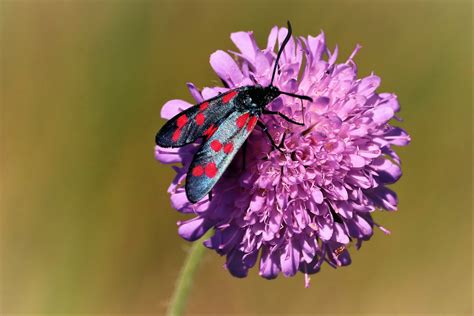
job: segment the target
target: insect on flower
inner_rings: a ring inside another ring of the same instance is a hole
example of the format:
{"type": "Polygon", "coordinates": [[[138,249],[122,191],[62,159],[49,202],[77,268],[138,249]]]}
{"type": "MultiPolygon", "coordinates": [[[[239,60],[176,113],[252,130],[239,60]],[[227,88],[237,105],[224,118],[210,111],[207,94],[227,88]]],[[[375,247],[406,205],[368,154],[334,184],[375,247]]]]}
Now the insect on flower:
{"type": "Polygon", "coordinates": [[[280,57],[292,34],[291,24],[288,20],[288,32],[278,52],[273,69],[271,80],[269,86],[253,85],[245,86],[234,89],[193,106],[170,119],[160,130],[156,136],[156,145],[163,147],[181,147],[195,142],[200,138],[204,138],[204,142],[194,156],[187,175],[185,187],[188,200],[193,204],[209,194],[240,148],[245,145],[246,140],[257,124],[270,140],[273,148],[282,151],[281,146],[277,146],[268,131],[267,126],[258,118],[263,114],[276,115],[293,124],[304,126],[304,113],[302,108],[303,122],[299,122],[292,119],[280,112],[267,110],[266,106],[281,94],[312,102],[311,97],[281,91],[273,84],[280,57]]]}
{"type": "Polygon", "coordinates": [[[292,37],[290,29],[276,26],[271,29],[265,46],[258,45],[251,31],[234,32],[229,36],[239,51],[227,53],[219,49],[210,55],[210,64],[225,86],[197,88],[188,82],[189,91],[199,105],[195,106],[183,100],[169,100],[161,108],[161,117],[170,120],[158,135],[155,157],[161,163],[172,164],[176,174],[168,189],[172,207],[181,213],[195,216],[178,222],[178,234],[187,241],[195,242],[212,229],[212,236],[202,243],[225,258],[225,267],[233,277],[246,277],[250,269],[258,265],[259,275],[266,279],[274,279],[281,275],[289,278],[303,272],[305,279],[305,286],[309,286],[310,275],[318,273],[324,266],[343,267],[351,264],[350,247],[358,249],[373,236],[376,226],[386,234],[391,233],[375,221],[372,214],[380,210],[395,211],[398,205],[398,195],[388,187],[402,177],[401,160],[394,147],[408,145],[411,137],[403,128],[393,125],[397,119],[400,106],[396,94],[377,91],[381,81],[377,75],[359,76],[355,57],[362,46],[357,45],[345,61],[338,62],[338,48],[329,49],[323,32],[316,36],[292,37]],[[244,159],[246,147],[250,154],[244,159]]]}

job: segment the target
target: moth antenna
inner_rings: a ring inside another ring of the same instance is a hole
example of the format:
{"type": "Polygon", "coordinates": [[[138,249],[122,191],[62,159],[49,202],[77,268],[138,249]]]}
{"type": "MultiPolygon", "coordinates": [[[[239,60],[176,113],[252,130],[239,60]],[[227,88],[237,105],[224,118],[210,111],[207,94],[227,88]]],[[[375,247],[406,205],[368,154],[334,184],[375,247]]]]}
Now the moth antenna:
{"type": "Polygon", "coordinates": [[[288,32],[277,54],[277,58],[276,59],[275,64],[272,75],[270,86],[274,85],[273,84],[274,77],[277,69],[280,57],[286,45],[290,39],[292,34],[292,30],[291,25],[289,21],[287,21],[288,28],[288,32]]]}
{"type": "Polygon", "coordinates": [[[312,102],[313,102],[312,98],[308,96],[300,95],[286,92],[282,91],[280,91],[280,94],[286,95],[297,98],[302,100],[306,100],[312,102]]]}

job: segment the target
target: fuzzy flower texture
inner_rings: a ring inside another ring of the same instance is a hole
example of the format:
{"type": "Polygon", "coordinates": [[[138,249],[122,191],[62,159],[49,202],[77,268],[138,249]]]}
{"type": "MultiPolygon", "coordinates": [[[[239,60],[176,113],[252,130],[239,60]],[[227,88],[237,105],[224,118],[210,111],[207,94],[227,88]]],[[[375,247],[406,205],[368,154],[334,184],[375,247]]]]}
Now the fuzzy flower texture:
{"type": "MultiPolygon", "coordinates": [[[[361,46],[357,47],[344,63],[336,63],[338,51],[337,46],[332,52],[326,47],[324,33],[314,37],[291,38],[282,54],[274,85],[283,91],[310,96],[314,102],[303,101],[303,113],[300,99],[282,95],[268,105],[267,109],[281,112],[300,122],[305,115],[305,126],[298,126],[273,115],[263,115],[259,118],[267,125],[276,143],[280,142],[284,133],[283,153],[272,149],[269,140],[258,127],[249,135],[245,170],[242,169],[242,152],[238,153],[229,167],[213,189],[212,202],[207,197],[193,205],[186,198],[184,183],[191,160],[200,145],[194,144],[175,149],[155,147],[156,159],[163,163],[172,164],[177,174],[169,188],[172,206],[184,214],[192,214],[193,218],[178,223],[178,232],[185,240],[196,241],[210,229],[214,230],[213,236],[204,242],[205,246],[226,257],[225,266],[234,277],[245,277],[258,260],[260,276],[269,279],[276,278],[280,272],[286,277],[293,276],[299,271],[305,274],[305,284],[309,287],[309,276],[319,271],[324,262],[335,268],[351,264],[349,244],[359,249],[363,241],[370,240],[374,226],[389,234],[388,230],[373,221],[371,213],[378,209],[392,211],[397,209],[397,194],[387,187],[401,177],[400,159],[391,146],[406,146],[411,138],[402,128],[389,125],[390,121],[400,109],[396,96],[391,93],[375,93],[381,79],[373,74],[357,80],[357,68],[353,58],[361,46]]],[[[191,94],[197,103],[236,87],[259,84],[263,86],[269,85],[277,51],[287,33],[287,29],[275,27],[271,30],[265,49],[259,49],[251,32],[238,32],[230,35],[239,52],[226,52],[219,50],[211,55],[210,64],[226,87],[212,87],[199,90],[192,84],[187,84],[191,94]]],[[[168,119],[192,105],[182,100],[171,100],[164,105],[161,112],[163,118],[168,119]]]]}

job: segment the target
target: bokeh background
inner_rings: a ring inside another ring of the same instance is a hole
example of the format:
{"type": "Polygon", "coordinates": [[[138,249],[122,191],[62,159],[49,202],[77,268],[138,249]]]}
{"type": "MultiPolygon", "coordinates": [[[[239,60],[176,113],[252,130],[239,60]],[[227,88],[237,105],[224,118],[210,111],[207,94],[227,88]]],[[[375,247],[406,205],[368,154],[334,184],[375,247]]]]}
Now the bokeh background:
{"type": "Polygon", "coordinates": [[[311,289],[305,289],[302,276],[268,281],[260,278],[254,268],[247,279],[233,279],[223,268],[224,259],[207,250],[188,304],[187,314],[243,315],[272,314],[470,314],[472,310],[472,31],[472,3],[468,1],[183,1],[1,0],[1,87],[1,304],[0,313],[163,314],[189,244],[178,237],[175,222],[183,217],[171,209],[166,191],[174,172],[153,160],[154,135],[163,123],[159,116],[161,106],[170,98],[192,100],[184,84],[189,80],[201,87],[220,83],[208,63],[210,53],[218,49],[234,49],[229,34],[241,30],[252,30],[262,46],[272,26],[291,20],[296,35],[315,35],[324,29],[330,48],[339,43],[340,60],[345,60],[357,42],[364,46],[356,58],[362,77],[373,71],[383,78],[380,91],[395,92],[401,101],[403,126],[412,135],[412,145],[398,150],[403,160],[404,177],[394,186],[400,197],[399,212],[376,214],[376,218],[393,232],[389,237],[377,231],[371,241],[353,255],[352,266],[335,270],[327,266],[312,279],[311,289]]]}

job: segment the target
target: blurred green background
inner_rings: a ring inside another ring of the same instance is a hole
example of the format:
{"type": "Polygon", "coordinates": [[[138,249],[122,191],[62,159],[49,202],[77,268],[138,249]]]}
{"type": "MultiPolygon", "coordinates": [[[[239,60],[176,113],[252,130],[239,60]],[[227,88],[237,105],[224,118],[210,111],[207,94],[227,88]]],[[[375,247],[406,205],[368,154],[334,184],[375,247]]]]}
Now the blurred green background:
{"type": "Polygon", "coordinates": [[[222,267],[225,259],[207,250],[191,294],[187,314],[352,314],[413,313],[470,314],[472,310],[472,237],[471,233],[472,161],[472,4],[468,1],[86,1],[11,1],[1,0],[1,12],[1,272],[0,313],[163,314],[189,244],[178,237],[175,222],[184,218],[170,207],[166,189],[175,172],[153,160],[154,135],[163,122],[159,117],[160,108],[169,98],[192,100],[184,84],[189,80],[200,86],[219,84],[208,63],[210,53],[218,49],[234,49],[229,37],[233,31],[252,30],[262,47],[272,26],[291,20],[296,35],[317,34],[324,29],[330,48],[339,43],[341,61],[346,59],[357,42],[364,46],[356,58],[362,77],[373,71],[382,77],[381,90],[398,94],[402,107],[403,126],[412,135],[412,145],[398,150],[404,163],[404,176],[394,187],[400,198],[399,212],[375,214],[377,219],[393,232],[389,237],[379,232],[358,252],[353,251],[353,265],[336,270],[327,266],[313,278],[311,289],[305,289],[302,276],[267,281],[260,278],[254,268],[247,279],[233,279],[222,267]]]}

